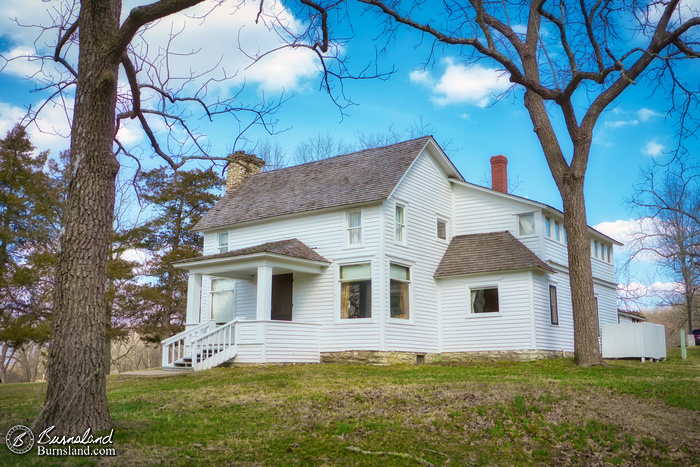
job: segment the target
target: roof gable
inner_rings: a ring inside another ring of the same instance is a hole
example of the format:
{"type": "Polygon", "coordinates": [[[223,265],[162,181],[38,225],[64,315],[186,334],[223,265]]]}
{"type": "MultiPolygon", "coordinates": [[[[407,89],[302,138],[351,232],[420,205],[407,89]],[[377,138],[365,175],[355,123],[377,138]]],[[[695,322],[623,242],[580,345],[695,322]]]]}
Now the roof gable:
{"type": "Polygon", "coordinates": [[[555,273],[554,269],[541,260],[538,256],[507,231],[499,232],[456,236],[451,241],[433,277],[441,277],[525,269],[538,268],[548,272],[555,273]]]}
{"type": "Polygon", "coordinates": [[[252,176],[238,188],[227,193],[198,223],[193,230],[203,230],[284,215],[387,199],[416,159],[430,142],[438,147],[431,136],[416,139],[383,147],[370,149],[291,167],[261,173],[252,176]]]}

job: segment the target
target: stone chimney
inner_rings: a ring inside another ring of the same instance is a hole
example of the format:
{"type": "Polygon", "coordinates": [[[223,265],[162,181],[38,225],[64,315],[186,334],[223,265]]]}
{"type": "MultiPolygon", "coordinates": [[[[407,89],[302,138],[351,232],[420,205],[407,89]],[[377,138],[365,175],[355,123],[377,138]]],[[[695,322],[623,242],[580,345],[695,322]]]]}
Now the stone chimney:
{"type": "Polygon", "coordinates": [[[227,192],[236,188],[242,184],[246,179],[252,175],[260,173],[265,162],[256,156],[247,154],[243,151],[237,151],[228,157],[226,188],[227,192]]]}
{"type": "Polygon", "coordinates": [[[508,159],[503,155],[496,155],[490,159],[492,175],[492,189],[498,191],[505,193],[508,193],[507,168],[508,159]]]}

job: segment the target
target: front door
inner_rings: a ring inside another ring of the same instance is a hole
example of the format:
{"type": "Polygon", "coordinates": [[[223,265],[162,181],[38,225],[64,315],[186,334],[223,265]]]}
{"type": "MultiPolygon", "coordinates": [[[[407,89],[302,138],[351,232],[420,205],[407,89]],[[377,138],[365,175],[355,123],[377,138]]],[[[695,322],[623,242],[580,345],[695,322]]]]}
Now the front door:
{"type": "Polygon", "coordinates": [[[293,280],[293,274],[285,274],[273,275],[272,280],[272,301],[271,320],[281,320],[292,321],[292,302],[293,280]]]}

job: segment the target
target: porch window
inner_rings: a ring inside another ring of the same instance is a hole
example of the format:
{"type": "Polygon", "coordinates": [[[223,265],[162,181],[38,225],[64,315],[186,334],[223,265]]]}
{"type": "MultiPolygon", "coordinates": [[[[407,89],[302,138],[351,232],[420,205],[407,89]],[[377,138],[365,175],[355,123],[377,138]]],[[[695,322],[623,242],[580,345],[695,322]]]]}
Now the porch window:
{"type": "Polygon", "coordinates": [[[362,242],[362,213],[361,209],[356,211],[349,211],[347,214],[347,229],[346,240],[348,245],[360,245],[362,242]]]}
{"type": "Polygon", "coordinates": [[[396,241],[400,243],[406,243],[406,237],[405,212],[405,207],[400,205],[396,205],[395,216],[396,237],[396,241]]]}
{"type": "Polygon", "coordinates": [[[556,286],[552,285],[549,285],[550,310],[551,322],[552,325],[559,325],[558,315],[558,311],[557,292],[556,286]]]}
{"type": "Polygon", "coordinates": [[[228,251],[228,232],[222,232],[218,234],[218,253],[224,253],[228,251]]]}
{"type": "Polygon", "coordinates": [[[518,216],[519,224],[519,236],[531,235],[535,233],[534,222],[534,216],[533,212],[528,214],[522,214],[518,216]]]}
{"type": "Polygon", "coordinates": [[[409,319],[409,298],[410,276],[410,268],[392,264],[390,266],[390,317],[398,319],[409,319]]]}
{"type": "Polygon", "coordinates": [[[340,268],[341,294],[341,319],[371,318],[371,263],[342,266],[340,268]]]}
{"type": "Polygon", "coordinates": [[[471,294],[471,313],[475,314],[480,313],[495,313],[499,312],[499,306],[498,287],[485,288],[471,289],[470,296],[471,294]]]}
{"type": "Polygon", "coordinates": [[[218,324],[222,324],[231,321],[234,317],[234,292],[235,280],[231,279],[213,279],[210,297],[212,319],[218,324]]]}

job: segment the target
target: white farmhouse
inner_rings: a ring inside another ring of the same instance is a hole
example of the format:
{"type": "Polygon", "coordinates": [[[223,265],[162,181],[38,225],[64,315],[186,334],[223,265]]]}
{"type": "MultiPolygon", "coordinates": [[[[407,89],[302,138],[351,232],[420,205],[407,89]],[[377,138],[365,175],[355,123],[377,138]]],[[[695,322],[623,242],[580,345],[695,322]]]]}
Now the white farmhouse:
{"type": "MultiPolygon", "coordinates": [[[[176,264],[190,272],[185,332],[164,341],[163,367],[203,369],[224,363],[363,361],[375,363],[462,360],[476,357],[529,359],[556,356],[573,351],[573,326],[563,214],[552,207],[507,193],[506,157],[492,157],[493,190],[466,182],[431,136],[282,169],[261,172],[262,160],[237,152],[229,165],[227,193],[195,228],[204,233],[204,256],[176,264]]],[[[593,274],[600,324],[618,322],[612,246],[621,244],[590,227],[593,274]]]]}

